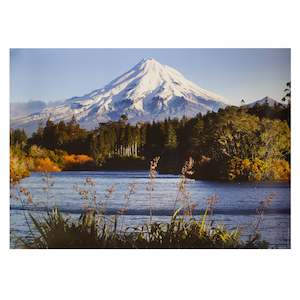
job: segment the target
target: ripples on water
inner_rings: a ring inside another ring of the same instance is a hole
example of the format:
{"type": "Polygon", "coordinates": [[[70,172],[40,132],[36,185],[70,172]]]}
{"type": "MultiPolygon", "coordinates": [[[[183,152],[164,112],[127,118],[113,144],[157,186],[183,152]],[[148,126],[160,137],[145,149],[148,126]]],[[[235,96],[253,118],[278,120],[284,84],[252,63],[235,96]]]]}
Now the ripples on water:
{"type": "MultiPolygon", "coordinates": [[[[206,208],[206,199],[214,194],[218,196],[219,200],[215,207],[214,214],[215,223],[221,223],[226,225],[228,229],[233,228],[238,225],[242,227],[244,235],[247,235],[255,218],[256,209],[264,198],[273,193],[275,194],[273,201],[264,218],[261,230],[262,235],[273,247],[290,248],[290,187],[288,183],[234,183],[210,181],[202,181],[188,180],[187,189],[191,196],[191,201],[196,204],[196,215],[206,208]]],[[[22,181],[22,186],[26,188],[32,193],[34,206],[37,211],[43,211],[48,206],[58,206],[62,211],[72,214],[80,214],[83,208],[83,201],[74,189],[75,184],[82,187],[86,177],[90,177],[96,182],[97,200],[104,200],[107,188],[114,186],[114,190],[106,205],[106,212],[113,214],[125,204],[124,194],[128,191],[128,185],[134,183],[136,192],[131,196],[126,215],[124,219],[126,224],[131,225],[141,224],[149,221],[149,192],[146,187],[149,181],[148,172],[61,172],[50,175],[54,185],[50,190],[50,197],[47,202],[43,188],[45,184],[40,173],[34,173],[22,181]]],[[[153,212],[157,221],[169,221],[169,215],[173,212],[174,203],[177,195],[179,177],[174,175],[159,175],[155,180],[152,200],[153,212]]],[[[11,233],[18,235],[25,235],[28,231],[20,203],[11,199],[11,233]]]]}

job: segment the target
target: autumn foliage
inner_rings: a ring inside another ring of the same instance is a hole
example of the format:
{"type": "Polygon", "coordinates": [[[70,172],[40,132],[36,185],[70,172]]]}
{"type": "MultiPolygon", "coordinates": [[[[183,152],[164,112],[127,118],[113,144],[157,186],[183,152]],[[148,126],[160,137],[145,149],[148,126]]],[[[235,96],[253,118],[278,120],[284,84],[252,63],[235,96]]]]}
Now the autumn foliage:
{"type": "Polygon", "coordinates": [[[88,155],[80,154],[78,155],[73,154],[69,155],[64,155],[63,159],[64,161],[64,169],[67,170],[73,170],[83,169],[93,165],[94,160],[90,157],[88,155]]]}
{"type": "Polygon", "coordinates": [[[47,157],[48,158],[37,158],[35,161],[35,171],[40,172],[58,172],[62,170],[53,162],[47,157]]]}
{"type": "Polygon", "coordinates": [[[290,180],[290,166],[287,161],[278,159],[276,160],[269,159],[264,161],[258,158],[252,159],[243,159],[235,158],[230,161],[228,180],[247,180],[251,181],[274,180],[290,180]]]}
{"type": "Polygon", "coordinates": [[[92,158],[86,155],[77,155],[74,154],[70,155],[66,155],[64,156],[64,160],[65,164],[82,164],[93,160],[92,158]]]}
{"type": "Polygon", "coordinates": [[[26,160],[23,156],[19,155],[14,151],[11,150],[10,159],[10,182],[11,184],[15,184],[19,182],[22,178],[29,176],[29,170],[27,165],[26,160]]]}

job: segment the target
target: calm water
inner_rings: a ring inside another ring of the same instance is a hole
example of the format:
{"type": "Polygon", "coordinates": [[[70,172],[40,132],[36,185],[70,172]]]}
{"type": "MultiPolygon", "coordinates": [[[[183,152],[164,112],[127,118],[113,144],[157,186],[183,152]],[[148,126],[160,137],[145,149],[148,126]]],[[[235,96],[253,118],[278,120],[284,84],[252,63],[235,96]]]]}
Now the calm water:
{"type": "MultiPolygon", "coordinates": [[[[52,174],[49,180],[53,185],[46,194],[43,188],[47,186],[40,173],[34,173],[29,177],[23,180],[21,185],[29,190],[32,194],[34,204],[27,208],[39,215],[49,207],[58,206],[62,211],[75,216],[83,211],[84,202],[75,190],[76,186],[80,188],[87,188],[84,184],[86,178],[90,177],[94,181],[98,201],[104,201],[107,213],[114,214],[119,208],[128,207],[124,221],[127,225],[140,224],[149,221],[149,180],[147,172],[61,172],[52,174]],[[134,193],[130,196],[130,200],[125,199],[124,194],[129,191],[129,186],[134,186],[134,193]],[[111,188],[111,193],[107,191],[111,188]]],[[[229,230],[239,225],[245,238],[251,232],[255,218],[256,209],[264,198],[273,193],[274,198],[270,208],[266,211],[261,228],[261,235],[275,248],[290,248],[290,185],[286,183],[227,183],[221,182],[188,180],[187,187],[191,200],[196,206],[196,212],[206,208],[207,198],[213,195],[217,196],[218,200],[214,210],[214,217],[215,223],[221,223],[226,225],[229,230]]],[[[152,201],[154,220],[167,221],[173,210],[178,188],[179,177],[174,175],[159,175],[155,180],[152,201]]],[[[11,225],[12,247],[14,247],[14,236],[23,236],[29,233],[21,204],[17,201],[11,198],[11,225]]]]}

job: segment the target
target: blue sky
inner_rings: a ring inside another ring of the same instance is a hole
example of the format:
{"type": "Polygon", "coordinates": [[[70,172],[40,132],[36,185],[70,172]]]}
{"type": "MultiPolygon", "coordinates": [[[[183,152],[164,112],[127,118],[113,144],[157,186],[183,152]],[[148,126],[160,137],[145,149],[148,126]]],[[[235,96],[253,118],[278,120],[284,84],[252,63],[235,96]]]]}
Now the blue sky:
{"type": "Polygon", "coordinates": [[[203,88],[219,94],[228,99],[231,104],[238,104],[242,98],[247,102],[260,99],[265,96],[269,96],[279,100],[282,96],[285,83],[290,80],[290,49],[284,49],[11,49],[10,56],[11,60],[10,67],[10,100],[14,102],[24,102],[30,100],[54,101],[66,99],[75,96],[80,96],[102,87],[109,82],[126,71],[144,58],[152,57],[161,63],[166,64],[180,71],[187,79],[191,80],[203,88]]]}

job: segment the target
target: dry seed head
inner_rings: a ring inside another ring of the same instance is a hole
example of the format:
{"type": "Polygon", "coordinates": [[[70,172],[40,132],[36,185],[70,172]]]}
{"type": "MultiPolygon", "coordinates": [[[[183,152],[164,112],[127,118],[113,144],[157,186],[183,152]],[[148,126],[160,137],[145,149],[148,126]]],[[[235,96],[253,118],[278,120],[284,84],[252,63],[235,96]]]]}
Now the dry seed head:
{"type": "Polygon", "coordinates": [[[190,175],[194,174],[193,173],[192,169],[194,165],[194,161],[190,156],[189,158],[185,163],[183,167],[181,172],[183,176],[190,175]]]}
{"type": "Polygon", "coordinates": [[[274,197],[275,197],[275,193],[272,193],[268,195],[264,200],[260,202],[260,206],[256,210],[258,214],[259,214],[263,213],[265,209],[269,207],[273,201],[274,197]]]}
{"type": "Polygon", "coordinates": [[[215,194],[213,195],[207,199],[207,204],[209,208],[213,208],[214,206],[218,201],[218,196],[215,194]]]}
{"type": "Polygon", "coordinates": [[[87,177],[85,181],[85,185],[94,186],[95,186],[95,182],[91,177],[87,177]]]}
{"type": "Polygon", "coordinates": [[[110,199],[112,195],[115,190],[115,185],[113,185],[109,186],[106,190],[106,194],[104,195],[105,199],[105,201],[109,200],[110,199]]]}
{"type": "Polygon", "coordinates": [[[150,175],[149,173],[150,178],[155,178],[157,173],[157,168],[160,157],[158,156],[154,158],[153,159],[150,163],[150,175]]]}
{"type": "Polygon", "coordinates": [[[28,189],[23,187],[20,187],[19,191],[26,197],[27,202],[31,204],[33,201],[32,195],[28,189]]]}

